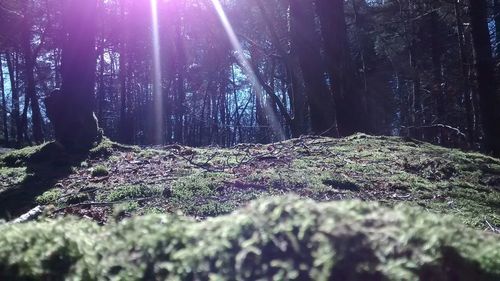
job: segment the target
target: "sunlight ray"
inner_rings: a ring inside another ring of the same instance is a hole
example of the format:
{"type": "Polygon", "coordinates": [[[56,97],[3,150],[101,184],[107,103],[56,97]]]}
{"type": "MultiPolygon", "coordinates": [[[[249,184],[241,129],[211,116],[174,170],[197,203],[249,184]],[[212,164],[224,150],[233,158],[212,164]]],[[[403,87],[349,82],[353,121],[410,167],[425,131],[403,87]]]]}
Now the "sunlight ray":
{"type": "Polygon", "coordinates": [[[159,24],[158,15],[158,0],[150,0],[151,12],[151,19],[153,62],[153,86],[154,108],[154,119],[155,123],[154,134],[154,139],[157,144],[162,144],[163,140],[163,108],[162,83],[161,65],[160,44],[159,24]]]}
{"type": "MultiPolygon", "coordinates": [[[[263,87],[260,83],[255,73],[251,64],[245,56],[243,48],[219,0],[211,0],[212,3],[226,32],[232,46],[235,52],[235,56],[242,68],[245,75],[246,75],[250,82],[254,91],[260,100],[264,100],[263,87]]],[[[263,107],[267,116],[269,117],[269,124],[273,132],[279,140],[285,140],[285,134],[283,129],[276,114],[268,104],[264,101],[263,107]]]]}

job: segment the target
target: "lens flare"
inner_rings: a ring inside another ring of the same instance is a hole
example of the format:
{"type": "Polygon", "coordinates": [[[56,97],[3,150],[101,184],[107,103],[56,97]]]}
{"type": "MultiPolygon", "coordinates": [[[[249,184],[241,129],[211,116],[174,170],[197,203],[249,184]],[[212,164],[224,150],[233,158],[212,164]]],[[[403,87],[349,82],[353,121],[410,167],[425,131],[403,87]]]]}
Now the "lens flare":
{"type": "Polygon", "coordinates": [[[151,12],[151,25],[152,35],[153,69],[153,87],[154,109],[154,139],[156,144],[163,144],[163,133],[164,125],[163,127],[164,114],[162,90],[161,56],[160,55],[160,36],[159,31],[158,8],[158,4],[157,0],[150,0],[151,12]]]}
{"type": "MultiPolygon", "coordinates": [[[[235,52],[235,56],[242,68],[244,73],[250,82],[254,91],[260,100],[264,100],[263,87],[260,83],[249,61],[245,56],[243,48],[219,0],[211,0],[212,3],[227,34],[231,44],[235,52]]],[[[274,110],[265,102],[264,105],[266,116],[269,116],[269,124],[274,134],[281,140],[285,140],[285,133],[274,110]]]]}

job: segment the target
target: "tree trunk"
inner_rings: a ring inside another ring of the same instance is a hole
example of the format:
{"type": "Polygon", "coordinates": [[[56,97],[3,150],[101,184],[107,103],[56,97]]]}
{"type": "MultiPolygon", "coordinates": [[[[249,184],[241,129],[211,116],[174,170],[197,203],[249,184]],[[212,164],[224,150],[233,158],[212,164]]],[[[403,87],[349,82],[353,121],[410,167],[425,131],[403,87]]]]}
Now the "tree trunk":
{"type": "Polygon", "coordinates": [[[104,56],[105,51],[104,50],[103,42],[101,42],[100,51],[99,66],[98,91],[97,95],[98,103],[98,116],[97,116],[99,120],[103,120],[104,118],[104,110],[106,99],[106,92],[104,78],[105,65],[104,56]]]}
{"type": "MultiPolygon", "coordinates": [[[[431,35],[431,46],[432,74],[432,92],[433,96],[436,101],[436,116],[437,122],[443,124],[448,125],[448,119],[446,115],[445,106],[445,92],[443,88],[442,60],[443,50],[441,46],[441,36],[439,31],[439,27],[441,23],[439,21],[439,15],[436,10],[430,13],[430,21],[429,23],[431,35]]],[[[448,140],[443,132],[439,132],[437,136],[438,142],[442,145],[446,145],[448,142],[448,140]]]]}
{"type": "MultiPolygon", "coordinates": [[[[175,81],[175,91],[176,95],[175,104],[175,119],[174,138],[177,143],[184,143],[185,140],[184,135],[184,117],[185,113],[184,106],[186,95],[184,83],[185,69],[186,59],[184,38],[183,27],[182,28],[183,22],[182,17],[179,10],[179,6],[177,6],[177,11],[178,11],[175,30],[174,41],[176,53],[175,64],[176,72],[177,70],[175,81]]],[[[216,118],[215,125],[218,123],[216,118]]]]}
{"type": "Polygon", "coordinates": [[[46,100],[47,111],[55,129],[56,139],[67,148],[71,150],[81,151],[89,149],[99,137],[99,129],[93,112],[96,60],[95,43],[96,22],[95,18],[97,5],[96,0],[81,1],[77,0],[71,0],[66,3],[64,13],[64,31],[66,35],[63,45],[62,72],[62,90],[53,92],[46,100]]]}
{"type": "MultiPolygon", "coordinates": [[[[24,67],[26,83],[26,90],[25,99],[29,100],[31,107],[31,115],[33,130],[33,136],[35,143],[39,144],[43,142],[42,120],[39,102],[36,91],[36,84],[34,70],[35,72],[36,54],[33,52],[31,44],[32,34],[31,30],[32,28],[31,15],[29,12],[31,8],[28,0],[23,0],[23,7],[25,14],[23,18],[21,40],[21,47],[24,57],[24,67]]],[[[25,124],[27,126],[27,120],[24,120],[25,124]]],[[[43,42],[38,43],[42,44],[43,42]]]]}
{"type": "Polygon", "coordinates": [[[35,59],[33,55],[29,41],[29,36],[23,40],[23,45],[24,61],[26,80],[26,90],[25,99],[29,100],[29,104],[31,105],[31,115],[33,130],[33,136],[35,143],[39,144],[43,142],[42,120],[39,102],[36,91],[36,85],[34,73],[35,63],[35,59]]]}
{"type": "Polygon", "coordinates": [[[5,92],[3,66],[3,57],[0,53],[0,90],[2,101],[2,116],[3,132],[5,143],[8,144],[9,142],[9,133],[7,115],[7,110],[8,110],[7,106],[7,102],[5,92]]]}
{"type": "Polygon", "coordinates": [[[134,134],[133,129],[133,119],[130,112],[131,102],[129,90],[130,80],[130,57],[129,46],[130,38],[127,21],[125,8],[124,5],[120,5],[120,13],[121,21],[124,26],[121,37],[120,36],[121,41],[119,44],[119,65],[120,97],[120,109],[119,138],[121,142],[129,144],[133,143],[133,138],[134,134]]]}
{"type": "Polygon", "coordinates": [[[124,39],[120,44],[119,70],[120,92],[120,110],[119,137],[121,142],[131,144],[133,135],[131,120],[128,110],[129,103],[128,98],[127,79],[128,81],[128,70],[129,66],[127,60],[127,49],[126,44],[124,39]]]}
{"type": "Polygon", "coordinates": [[[335,108],[333,98],[327,86],[326,82],[320,50],[319,39],[314,20],[314,10],[312,0],[290,0],[290,25],[292,44],[294,51],[297,56],[302,73],[306,94],[309,104],[311,125],[313,133],[323,135],[334,136],[338,135],[335,108]]]}
{"type": "Polygon", "coordinates": [[[261,0],[254,0],[258,8],[269,31],[272,43],[277,52],[282,58],[285,67],[287,79],[287,87],[286,91],[290,99],[293,116],[293,119],[281,105],[285,105],[286,102],[279,103],[279,100],[276,100],[276,95],[270,97],[276,102],[276,106],[280,107],[281,114],[285,117],[286,125],[290,126],[291,132],[293,137],[298,137],[307,133],[306,115],[307,113],[307,100],[304,95],[303,82],[301,79],[300,71],[294,50],[292,49],[290,53],[285,50],[276,31],[275,26],[261,0]]]}
{"type": "Polygon", "coordinates": [[[287,71],[287,77],[290,82],[288,86],[288,90],[293,118],[290,123],[291,130],[292,136],[296,138],[307,133],[307,120],[306,116],[308,111],[307,98],[304,94],[305,91],[300,69],[299,64],[293,50],[292,49],[290,67],[287,71]]]}
{"type": "Polygon", "coordinates": [[[499,57],[500,59],[500,0],[493,0],[493,8],[495,27],[495,54],[498,60],[499,57]]]}
{"type": "Polygon", "coordinates": [[[6,53],[6,58],[9,75],[10,84],[11,90],[12,108],[11,121],[11,133],[16,139],[16,144],[19,148],[22,142],[22,124],[20,116],[19,92],[18,90],[17,83],[18,61],[17,56],[12,56],[8,53],[6,53]]]}
{"type": "Polygon", "coordinates": [[[492,54],[492,50],[488,26],[487,9],[487,2],[484,0],[470,0],[470,13],[472,32],[474,50],[476,55],[475,66],[477,73],[477,78],[481,116],[481,120],[485,136],[484,141],[484,147],[487,152],[491,152],[496,156],[500,156],[500,111],[498,111],[500,104],[497,91],[497,86],[495,82],[495,69],[492,54]]]}
{"type": "Polygon", "coordinates": [[[31,141],[28,134],[28,109],[30,105],[30,98],[26,97],[26,94],[24,100],[24,105],[23,110],[21,116],[21,138],[23,142],[27,142],[28,145],[31,145],[31,141]]]}
{"type": "Polygon", "coordinates": [[[460,65],[462,78],[462,98],[464,103],[465,109],[465,115],[467,135],[467,140],[470,147],[472,147],[474,143],[475,139],[474,113],[472,103],[472,92],[471,87],[469,83],[469,70],[467,69],[469,64],[468,62],[465,45],[464,30],[462,18],[462,9],[460,6],[460,0],[456,0],[454,4],[458,40],[460,65]]]}
{"type": "Polygon", "coordinates": [[[345,19],[344,0],[316,0],[316,8],[321,24],[321,31],[327,57],[328,70],[332,82],[331,84],[337,108],[337,116],[340,135],[349,135],[358,132],[364,132],[369,130],[368,122],[364,118],[366,115],[365,103],[359,88],[355,86],[356,80],[356,76],[350,53],[345,19]]]}

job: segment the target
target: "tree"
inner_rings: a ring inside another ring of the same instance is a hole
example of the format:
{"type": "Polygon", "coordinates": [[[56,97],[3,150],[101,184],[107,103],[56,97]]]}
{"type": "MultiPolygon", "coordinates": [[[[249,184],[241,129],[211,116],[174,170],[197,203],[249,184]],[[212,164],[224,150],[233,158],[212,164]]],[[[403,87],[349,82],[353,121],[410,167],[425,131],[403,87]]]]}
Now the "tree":
{"type": "Polygon", "coordinates": [[[463,101],[465,109],[465,118],[467,134],[467,140],[470,147],[472,147],[474,143],[476,134],[475,129],[475,124],[474,119],[475,113],[474,111],[471,85],[471,81],[469,81],[471,71],[466,49],[465,34],[463,23],[462,14],[463,14],[462,9],[460,6],[461,3],[460,0],[455,0],[454,7],[458,44],[458,55],[460,64],[462,87],[462,93],[463,101]]]}
{"type": "Polygon", "coordinates": [[[312,131],[316,134],[334,136],[338,135],[335,106],[332,95],[327,86],[325,76],[325,71],[323,67],[319,41],[319,35],[316,30],[313,4],[312,0],[290,0],[290,23],[292,51],[297,56],[301,70],[305,88],[305,93],[308,100],[312,131]]]}
{"type": "Polygon", "coordinates": [[[8,112],[7,101],[5,91],[4,81],[3,62],[3,57],[0,53],[0,89],[2,108],[2,113],[1,118],[2,116],[3,134],[5,143],[8,144],[9,142],[9,132],[8,123],[7,110],[8,112]]]}
{"type": "Polygon", "coordinates": [[[488,25],[487,2],[484,0],[470,0],[470,14],[474,49],[476,54],[475,61],[475,66],[477,73],[477,79],[479,95],[481,116],[482,124],[484,132],[484,147],[486,151],[491,152],[496,156],[500,156],[500,111],[498,110],[500,106],[497,83],[495,79],[495,69],[488,25]]]}
{"type": "MultiPolygon", "coordinates": [[[[488,148],[497,143],[492,125],[499,119],[491,114],[495,98],[489,100],[486,80],[497,82],[500,77],[472,65],[475,55],[484,54],[483,46],[488,47],[487,38],[473,44],[468,1],[400,0],[371,1],[365,0],[234,0],[220,1],[254,75],[250,80],[238,60],[211,0],[180,0],[158,1],[161,76],[160,87],[164,111],[154,119],[150,110],[159,104],[153,93],[152,68],[151,8],[147,0],[99,0],[91,13],[83,13],[89,4],[55,0],[0,0],[0,52],[3,57],[5,108],[9,137],[19,146],[52,138],[52,130],[45,127],[47,116],[39,98],[52,89],[62,88],[60,105],[49,108],[48,115],[56,127],[56,138],[69,144],[84,139],[78,134],[95,135],[95,128],[82,130],[93,110],[93,95],[98,102],[99,119],[108,137],[125,143],[154,144],[155,130],[162,131],[160,143],[179,143],[193,145],[233,145],[240,142],[269,142],[305,134],[348,135],[357,132],[403,135],[448,146],[479,149],[479,140],[486,139],[488,148]],[[97,91],[94,96],[94,76],[97,61],[97,91]],[[261,95],[256,98],[254,86],[257,81],[261,95]]],[[[481,15],[488,20],[490,29],[500,30],[499,2],[491,0],[493,6],[481,15]]],[[[493,41],[498,42],[500,35],[496,34],[493,41]]],[[[83,142],[88,146],[93,137],[83,142]]]]}
{"type": "MultiPolygon", "coordinates": [[[[23,5],[24,14],[22,22],[22,32],[20,40],[21,47],[24,58],[24,72],[26,79],[26,91],[25,98],[27,101],[31,106],[31,116],[33,128],[33,135],[35,143],[39,144],[43,142],[42,119],[39,101],[36,90],[35,72],[35,68],[37,53],[39,51],[33,51],[31,42],[33,37],[31,32],[32,26],[32,21],[31,23],[32,16],[30,12],[32,8],[30,5],[30,1],[24,0],[23,5]]],[[[23,116],[23,123],[27,123],[27,117],[23,116]]],[[[41,38],[42,41],[39,46],[43,45],[43,38],[41,38]]]]}
{"type": "Polygon", "coordinates": [[[98,138],[99,132],[97,121],[93,113],[93,107],[96,61],[95,46],[96,22],[96,13],[97,1],[93,0],[84,1],[72,0],[66,4],[64,11],[64,33],[62,45],[62,90],[53,92],[46,100],[48,114],[54,126],[56,139],[68,149],[73,150],[84,150],[90,148],[98,138]]]}
{"type": "Polygon", "coordinates": [[[495,54],[498,59],[500,56],[500,0],[493,0],[493,13],[495,25],[495,54]]]}
{"type": "Polygon", "coordinates": [[[316,8],[320,21],[323,40],[331,82],[337,108],[338,127],[340,135],[344,136],[359,132],[367,132],[368,122],[362,118],[366,116],[365,105],[359,88],[355,86],[356,82],[356,75],[353,66],[349,45],[345,17],[344,4],[344,0],[316,0],[316,8]]]}
{"type": "Polygon", "coordinates": [[[6,59],[7,67],[9,74],[10,85],[12,106],[11,113],[11,133],[14,137],[15,134],[16,145],[19,146],[23,143],[23,130],[21,122],[20,113],[20,105],[18,85],[18,80],[19,66],[17,54],[13,56],[6,52],[6,59]]]}

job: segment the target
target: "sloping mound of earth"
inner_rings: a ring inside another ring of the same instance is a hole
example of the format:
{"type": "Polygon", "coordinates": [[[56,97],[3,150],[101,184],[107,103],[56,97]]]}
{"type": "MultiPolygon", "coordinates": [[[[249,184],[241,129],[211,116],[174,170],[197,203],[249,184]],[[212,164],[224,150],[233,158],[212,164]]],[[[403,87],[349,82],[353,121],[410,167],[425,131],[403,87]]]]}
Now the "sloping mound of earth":
{"type": "Polygon", "coordinates": [[[496,232],[500,226],[500,160],[476,153],[469,153],[396,137],[378,137],[359,134],[347,138],[339,139],[316,137],[305,137],[267,145],[243,144],[227,149],[215,147],[194,148],[177,145],[144,148],[123,146],[105,140],[88,155],[78,156],[57,153],[57,145],[53,143],[11,152],[0,157],[0,210],[4,218],[11,219],[39,205],[44,217],[57,217],[67,215],[89,218],[102,224],[132,216],[156,213],[180,213],[198,220],[228,213],[259,197],[280,196],[291,193],[318,201],[351,200],[376,201],[388,206],[403,203],[410,206],[420,206],[423,213],[453,214],[463,224],[479,229],[496,232]]]}
{"type": "Polygon", "coordinates": [[[321,203],[296,197],[284,197],[257,201],[232,214],[197,222],[191,218],[173,215],[152,215],[140,216],[101,226],[91,220],[63,219],[0,225],[0,279],[5,280],[346,280],[500,280],[500,236],[471,229],[452,218],[423,212],[418,208],[399,205],[389,208],[373,202],[349,201],[321,203]]]}

